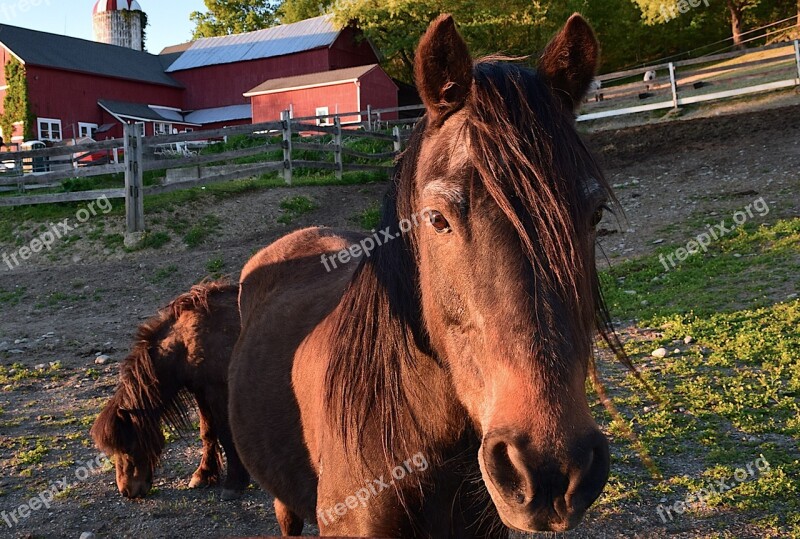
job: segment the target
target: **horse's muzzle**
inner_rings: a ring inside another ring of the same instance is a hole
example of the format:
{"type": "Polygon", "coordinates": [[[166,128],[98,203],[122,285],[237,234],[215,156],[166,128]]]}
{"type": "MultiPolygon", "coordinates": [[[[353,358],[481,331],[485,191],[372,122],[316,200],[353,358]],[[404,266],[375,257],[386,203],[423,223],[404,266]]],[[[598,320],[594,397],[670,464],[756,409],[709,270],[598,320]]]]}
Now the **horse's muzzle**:
{"type": "Polygon", "coordinates": [[[479,459],[487,486],[501,518],[506,525],[520,531],[565,531],[573,528],[579,523],[585,512],[601,493],[607,480],[609,471],[609,453],[607,439],[598,429],[594,429],[559,450],[560,444],[553,444],[549,447],[532,443],[529,435],[503,431],[491,432],[484,438],[479,459]]]}

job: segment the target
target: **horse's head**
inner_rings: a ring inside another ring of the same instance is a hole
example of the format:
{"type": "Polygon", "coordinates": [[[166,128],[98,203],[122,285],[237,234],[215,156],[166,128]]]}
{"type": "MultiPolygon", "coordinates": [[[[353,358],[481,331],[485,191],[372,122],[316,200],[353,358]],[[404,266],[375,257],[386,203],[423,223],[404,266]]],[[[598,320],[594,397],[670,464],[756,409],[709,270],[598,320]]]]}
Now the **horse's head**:
{"type": "Polygon", "coordinates": [[[127,498],[145,497],[152,487],[154,469],[164,446],[164,438],[160,430],[147,429],[146,433],[141,429],[140,410],[129,410],[122,407],[117,398],[111,398],[95,422],[90,433],[97,447],[106,454],[114,458],[116,481],[119,492],[127,498]],[[141,440],[142,435],[150,437],[145,443],[141,440]]]}
{"type": "Polygon", "coordinates": [[[608,443],[590,414],[585,387],[593,340],[603,313],[594,261],[594,229],[611,192],[575,129],[573,112],[594,77],[599,48],[590,25],[575,14],[544,51],[537,71],[491,58],[474,63],[450,16],[442,16],[432,23],[417,49],[415,75],[428,114],[405,158],[416,161],[407,198],[413,207],[397,210],[423,213],[429,225],[412,229],[411,241],[417,254],[422,316],[433,352],[448,366],[454,388],[481,438],[479,462],[484,482],[504,523],[521,531],[566,530],[575,526],[603,489],[609,472],[608,443]]]}
{"type": "Polygon", "coordinates": [[[177,377],[173,369],[185,355],[185,346],[175,335],[173,324],[175,317],[165,312],[143,324],[139,329],[136,342],[131,352],[121,364],[119,383],[115,393],[103,409],[91,429],[90,433],[97,447],[106,454],[113,457],[116,470],[116,481],[119,492],[127,498],[145,497],[152,486],[154,472],[164,448],[165,440],[161,426],[162,419],[174,426],[184,427],[186,413],[186,404],[180,396],[177,377]]]}

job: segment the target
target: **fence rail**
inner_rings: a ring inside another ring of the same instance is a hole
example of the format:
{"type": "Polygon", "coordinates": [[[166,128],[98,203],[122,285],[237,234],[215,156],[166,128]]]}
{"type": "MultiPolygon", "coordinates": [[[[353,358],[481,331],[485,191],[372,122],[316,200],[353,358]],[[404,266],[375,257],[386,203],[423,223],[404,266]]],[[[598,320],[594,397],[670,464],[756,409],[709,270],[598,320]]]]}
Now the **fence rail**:
{"type": "MultiPolygon", "coordinates": [[[[343,125],[340,119],[357,113],[346,113],[333,116],[333,125],[316,125],[322,118],[290,118],[287,110],[280,121],[144,138],[135,125],[125,125],[123,138],[69,146],[60,146],[42,149],[0,153],[0,189],[17,192],[0,197],[0,208],[49,203],[87,201],[103,197],[126,200],[126,229],[129,235],[141,234],[145,230],[143,197],[222,182],[247,178],[278,171],[287,184],[292,184],[294,169],[331,170],[340,180],[344,171],[390,171],[393,167],[379,162],[395,158],[408,136],[397,126],[392,127],[391,134],[360,129],[361,125],[343,125]],[[72,192],[31,194],[30,190],[62,186],[62,181],[79,178],[90,178],[122,173],[125,187],[72,192]],[[191,150],[192,145],[207,147],[240,134],[260,142],[253,146],[213,153],[191,150]],[[391,151],[364,152],[345,147],[345,140],[367,138],[394,143],[391,151]],[[117,161],[121,150],[123,161],[87,166],[83,160],[101,152],[111,153],[117,161]],[[162,185],[144,186],[144,172],[165,170],[167,177],[162,185]],[[236,163],[241,159],[269,153],[278,151],[281,158],[255,163],[236,163]],[[315,160],[297,155],[301,152],[316,152],[322,159],[315,160]],[[346,163],[344,156],[371,161],[376,163],[346,163]],[[205,166],[224,162],[221,166],[205,166]]],[[[369,127],[376,128],[380,125],[379,115],[394,109],[367,111],[372,117],[369,127]]],[[[404,107],[405,111],[420,107],[404,107]]]]}
{"type": "Polygon", "coordinates": [[[597,81],[617,83],[593,91],[576,119],[580,122],[657,110],[676,108],[686,105],[772,91],[785,88],[800,87],[800,41],[795,40],[789,43],[776,44],[763,47],[643,67],[638,69],[606,74],[598,77],[597,81]],[[636,76],[642,77],[649,70],[662,74],[651,81],[638,80],[629,83],[624,80],[636,76]],[[711,67],[705,64],[726,60],[730,61],[753,54],[754,58],[733,64],[727,63],[711,67]],[[699,65],[697,69],[681,69],[699,65]]]}

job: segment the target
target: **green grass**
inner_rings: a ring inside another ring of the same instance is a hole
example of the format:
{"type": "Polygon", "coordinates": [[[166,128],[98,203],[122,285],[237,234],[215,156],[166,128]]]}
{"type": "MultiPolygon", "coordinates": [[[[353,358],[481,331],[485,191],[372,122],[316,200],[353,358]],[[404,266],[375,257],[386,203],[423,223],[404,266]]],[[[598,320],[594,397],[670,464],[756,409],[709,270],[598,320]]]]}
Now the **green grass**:
{"type": "Polygon", "coordinates": [[[224,260],[220,257],[215,257],[206,262],[206,269],[215,279],[220,277],[225,266],[224,260]]]}
{"type": "Polygon", "coordinates": [[[350,219],[359,225],[359,227],[365,230],[373,230],[377,228],[380,221],[381,209],[379,205],[375,205],[365,209],[350,219]]]}
{"type": "Polygon", "coordinates": [[[692,255],[672,269],[668,260],[666,269],[663,262],[678,246],[661,247],[654,255],[620,263],[601,275],[601,279],[610,309],[616,317],[627,319],[634,317],[647,321],[658,315],[692,312],[701,315],[707,315],[723,310],[766,306],[797,291],[798,250],[800,245],[800,219],[780,221],[772,226],[742,227],[709,246],[708,251],[692,255]],[[784,291],[776,294],[775,289],[784,291]]]}
{"type": "Polygon", "coordinates": [[[283,199],[280,203],[280,207],[283,212],[281,216],[278,217],[277,222],[284,224],[289,224],[302,215],[312,212],[319,207],[315,202],[304,196],[296,196],[294,197],[283,199]]]}
{"type": "Polygon", "coordinates": [[[173,275],[178,272],[178,268],[175,264],[171,264],[165,267],[160,268],[156,271],[154,275],[151,279],[151,282],[155,283],[159,283],[163,282],[173,275]]]}
{"type": "Polygon", "coordinates": [[[168,233],[161,231],[156,232],[149,232],[145,234],[140,244],[136,248],[135,250],[148,249],[159,249],[171,241],[171,239],[168,233]]]}
{"type": "MultiPolygon", "coordinates": [[[[678,246],[666,247],[656,254],[620,264],[601,275],[613,315],[635,320],[637,327],[656,329],[625,341],[626,351],[663,402],[655,404],[632,376],[618,373],[606,374],[617,404],[664,475],[663,481],[654,481],[636,461],[634,452],[601,406],[595,410],[616,437],[616,466],[609,491],[599,504],[604,510],[613,511],[616,503],[623,501],[652,505],[653,516],[659,500],[666,498],[670,504],[713,483],[715,479],[733,479],[736,471],[764,455],[770,470],[736,484],[734,489],[709,499],[707,507],[720,511],[689,511],[693,519],[714,519],[728,511],[742,516],[764,536],[800,538],[800,368],[800,300],[796,299],[798,261],[800,257],[800,218],[759,227],[742,228],[667,272],[658,257],[678,246]],[[649,352],[662,345],[671,352],[665,359],[654,359],[649,352]],[[694,341],[687,345],[683,340],[688,334],[694,341]]],[[[667,528],[684,526],[679,515],[667,528]]],[[[714,527],[724,526],[725,520],[715,520],[714,527]]]]}
{"type": "Polygon", "coordinates": [[[13,306],[19,304],[27,289],[23,287],[16,287],[11,290],[6,290],[0,287],[0,304],[4,304],[9,306],[13,306]]]}
{"type": "Polygon", "coordinates": [[[188,229],[183,238],[184,241],[188,247],[193,248],[205,243],[207,239],[220,229],[220,219],[214,215],[210,214],[201,218],[199,222],[188,229]]]}

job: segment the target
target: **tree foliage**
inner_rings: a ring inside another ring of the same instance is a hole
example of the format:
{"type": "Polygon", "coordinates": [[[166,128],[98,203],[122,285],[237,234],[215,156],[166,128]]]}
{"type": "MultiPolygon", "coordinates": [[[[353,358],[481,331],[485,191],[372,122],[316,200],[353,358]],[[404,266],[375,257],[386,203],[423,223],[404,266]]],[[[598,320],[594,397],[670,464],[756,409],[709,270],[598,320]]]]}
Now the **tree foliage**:
{"type": "Polygon", "coordinates": [[[296,22],[321,15],[330,11],[333,0],[284,0],[278,9],[277,14],[281,24],[286,24],[296,22]]]}
{"type": "Polygon", "coordinates": [[[4,113],[0,119],[0,125],[6,142],[10,142],[15,130],[14,124],[21,121],[23,125],[23,136],[26,141],[34,138],[33,127],[35,119],[30,107],[28,88],[25,66],[17,60],[12,58],[5,66],[4,70],[6,83],[8,87],[3,101],[4,113]]]}
{"type": "Polygon", "coordinates": [[[218,35],[264,28],[281,23],[290,23],[327,13],[333,14],[335,24],[340,27],[355,22],[383,55],[383,67],[393,76],[408,82],[413,80],[413,57],[417,42],[433,18],[444,12],[453,14],[474,56],[499,53],[517,57],[536,57],[550,38],[574,11],[582,13],[594,27],[603,48],[600,69],[605,72],[641,65],[672,55],[715,52],[725,48],[733,29],[731,17],[738,10],[740,32],[794,15],[800,8],[800,0],[507,0],[501,2],[484,0],[323,0],[206,0],[207,13],[193,13],[196,37],[218,35]]]}
{"type": "Polygon", "coordinates": [[[266,0],[205,0],[206,12],[193,12],[189,18],[196,24],[192,38],[213,37],[247,32],[266,28],[277,24],[276,11],[280,3],[266,0]]]}

